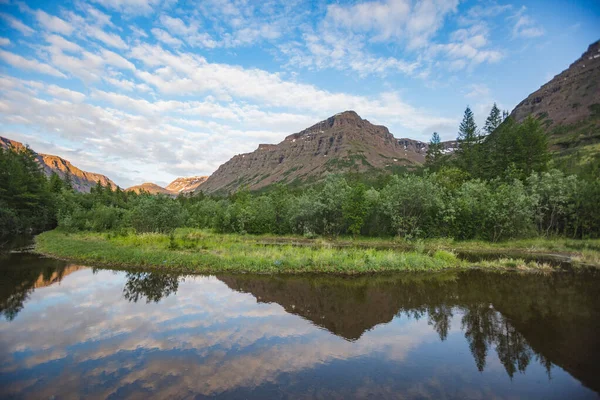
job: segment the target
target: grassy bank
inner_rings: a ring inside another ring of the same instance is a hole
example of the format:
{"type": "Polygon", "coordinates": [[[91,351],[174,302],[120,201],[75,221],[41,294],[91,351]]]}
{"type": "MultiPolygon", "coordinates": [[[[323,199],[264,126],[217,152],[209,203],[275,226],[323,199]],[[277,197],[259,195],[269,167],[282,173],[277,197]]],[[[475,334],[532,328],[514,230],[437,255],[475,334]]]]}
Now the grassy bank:
{"type": "MultiPolygon", "coordinates": [[[[227,272],[278,273],[297,273],[316,272],[348,274],[394,271],[431,271],[477,267],[495,269],[551,270],[550,265],[540,262],[526,262],[518,258],[502,257],[496,260],[472,262],[459,259],[454,252],[461,244],[449,241],[435,241],[411,243],[399,241],[338,239],[334,240],[242,235],[222,235],[194,229],[179,229],[173,235],[155,234],[140,234],[118,235],[110,233],[81,233],[71,234],[58,231],[45,232],[36,238],[36,252],[88,264],[119,267],[154,268],[170,271],[208,273],[227,272]]],[[[519,247],[517,242],[510,242],[511,247],[529,251],[553,251],[549,243],[545,248],[540,240],[534,247],[532,243],[521,242],[519,247]]],[[[462,243],[461,251],[470,248],[481,250],[502,249],[498,244],[470,242],[462,243]]],[[[591,260],[599,253],[593,249],[597,242],[590,242],[585,245],[588,256],[584,257],[581,251],[570,253],[591,260]]],[[[557,245],[562,249],[572,248],[571,244],[564,242],[557,245]]]]}

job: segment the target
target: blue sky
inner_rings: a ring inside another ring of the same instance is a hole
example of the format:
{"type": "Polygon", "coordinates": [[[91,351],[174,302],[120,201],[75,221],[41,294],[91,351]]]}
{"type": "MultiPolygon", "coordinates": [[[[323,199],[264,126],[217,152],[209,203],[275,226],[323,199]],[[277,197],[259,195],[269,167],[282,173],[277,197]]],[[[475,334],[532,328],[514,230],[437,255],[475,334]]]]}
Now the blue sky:
{"type": "Polygon", "coordinates": [[[454,138],[466,104],[471,106],[481,124],[494,101],[507,111],[578,58],[600,35],[600,4],[597,0],[504,2],[442,0],[309,1],[191,0],[121,0],[25,1],[0,0],[0,135],[30,144],[35,150],[65,157],[84,170],[104,173],[124,187],[147,181],[165,184],[178,176],[207,175],[235,154],[252,151],[261,143],[277,143],[286,136],[341,111],[352,109],[371,122],[386,125],[394,135],[427,141],[435,130],[446,140],[454,138]]]}

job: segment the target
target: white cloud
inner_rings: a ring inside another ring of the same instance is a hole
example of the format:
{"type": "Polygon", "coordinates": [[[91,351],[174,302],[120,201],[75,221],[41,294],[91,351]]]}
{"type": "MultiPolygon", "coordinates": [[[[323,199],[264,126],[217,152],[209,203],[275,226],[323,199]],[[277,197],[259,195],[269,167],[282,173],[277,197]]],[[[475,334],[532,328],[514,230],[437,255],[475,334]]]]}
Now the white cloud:
{"type": "Polygon", "coordinates": [[[49,85],[46,90],[48,94],[54,97],[62,98],[70,101],[74,103],[80,103],[84,101],[86,96],[82,93],[68,89],[60,87],[56,85],[49,85]]]}
{"type": "Polygon", "coordinates": [[[532,18],[525,14],[526,12],[526,8],[524,5],[512,18],[515,22],[512,32],[514,38],[533,38],[543,36],[545,32],[532,18]]]}
{"type": "Polygon", "coordinates": [[[444,19],[447,15],[456,11],[458,0],[424,0],[413,3],[407,0],[386,0],[378,1],[364,2],[348,6],[344,6],[336,4],[328,6],[326,19],[326,23],[330,23],[336,26],[341,26],[353,31],[366,32],[374,41],[384,41],[392,39],[405,41],[410,49],[420,48],[428,45],[430,40],[443,24],[444,19]]]}
{"type": "Polygon", "coordinates": [[[316,69],[335,68],[333,69],[353,71],[362,77],[373,74],[384,75],[391,72],[398,72],[410,75],[414,74],[420,64],[418,61],[409,62],[392,57],[378,57],[371,54],[365,49],[361,39],[352,34],[329,31],[321,31],[317,33],[308,33],[303,36],[304,43],[295,42],[279,45],[279,50],[289,58],[288,66],[316,69]]]}
{"type": "Polygon", "coordinates": [[[490,89],[484,84],[471,84],[468,89],[469,91],[465,96],[465,97],[470,98],[488,98],[490,95],[490,89]]]}
{"type": "Polygon", "coordinates": [[[122,69],[126,69],[134,71],[136,69],[133,63],[132,63],[121,56],[111,51],[104,49],[100,50],[100,55],[103,59],[106,64],[115,66],[122,69]]]}
{"type": "Polygon", "coordinates": [[[115,28],[115,26],[112,22],[110,16],[87,4],[79,4],[88,17],[88,18],[92,24],[102,27],[107,26],[115,28]]]}
{"type": "MultiPolygon", "coordinates": [[[[161,24],[173,35],[181,38],[191,46],[198,46],[210,48],[213,48],[217,46],[217,42],[212,39],[211,36],[204,32],[199,32],[200,27],[197,22],[193,22],[188,25],[182,20],[178,18],[171,17],[167,15],[163,15],[160,19],[161,24]]],[[[153,28],[152,32],[157,38],[165,43],[178,46],[176,43],[177,39],[175,39],[161,30],[157,29],[159,36],[167,40],[160,39],[155,33],[153,28]]]]}
{"type": "Polygon", "coordinates": [[[81,52],[82,48],[78,45],[61,37],[62,36],[51,34],[53,35],[46,35],[46,42],[50,43],[53,47],[62,50],[72,52],[81,52]]]}
{"type": "Polygon", "coordinates": [[[36,10],[35,14],[38,21],[46,30],[59,33],[66,35],[70,35],[74,28],[69,23],[58,17],[52,16],[41,10],[36,10]]]}
{"type": "Polygon", "coordinates": [[[175,47],[179,47],[184,44],[183,43],[182,41],[178,39],[173,37],[167,32],[161,29],[157,28],[153,28],[151,31],[155,38],[159,41],[171,46],[175,47]]]}
{"type": "Polygon", "coordinates": [[[0,46],[9,46],[11,42],[10,43],[10,39],[2,37],[0,37],[0,46]]]}
{"type": "Polygon", "coordinates": [[[362,114],[380,118],[396,120],[403,125],[418,130],[425,129],[433,123],[449,121],[442,118],[434,118],[423,111],[416,109],[401,101],[398,96],[392,93],[384,93],[377,98],[373,98],[325,91],[310,85],[285,81],[279,75],[256,69],[246,69],[225,64],[210,63],[200,57],[185,53],[176,55],[157,46],[142,45],[132,48],[131,57],[140,61],[150,68],[156,68],[154,72],[138,71],[136,76],[165,94],[189,94],[200,95],[210,93],[220,96],[228,96],[256,101],[266,106],[285,107],[311,111],[322,117],[327,117],[342,110],[353,109],[362,114]]]}
{"type": "Polygon", "coordinates": [[[133,26],[129,26],[133,33],[139,37],[146,38],[148,37],[148,34],[143,30],[137,27],[133,26]]]}
{"type": "Polygon", "coordinates": [[[47,64],[40,62],[36,60],[27,59],[19,55],[9,52],[0,49],[0,59],[9,64],[17,68],[20,68],[30,70],[44,74],[50,75],[58,77],[67,77],[59,71],[47,64]]]}
{"type": "Polygon", "coordinates": [[[32,35],[32,34],[36,31],[31,28],[16,18],[8,14],[2,13],[0,13],[0,18],[1,18],[7,22],[12,28],[17,30],[21,32],[23,35],[28,36],[32,35]]]}
{"type": "Polygon", "coordinates": [[[89,24],[86,28],[86,33],[88,37],[95,39],[104,43],[109,46],[119,49],[125,49],[129,47],[127,45],[119,35],[111,33],[104,31],[101,27],[97,26],[89,26],[89,24]]]}
{"type": "Polygon", "coordinates": [[[485,62],[490,63],[498,62],[504,56],[500,50],[487,48],[489,32],[485,25],[479,23],[468,28],[461,28],[451,33],[450,38],[450,42],[443,44],[434,44],[428,49],[428,57],[435,57],[442,54],[450,60],[448,66],[450,70],[455,71],[463,69],[468,66],[474,66],[485,62]]]}
{"type": "Polygon", "coordinates": [[[154,7],[158,5],[162,1],[158,0],[91,0],[94,2],[101,5],[107,9],[111,9],[128,14],[148,14],[152,12],[154,7]]]}

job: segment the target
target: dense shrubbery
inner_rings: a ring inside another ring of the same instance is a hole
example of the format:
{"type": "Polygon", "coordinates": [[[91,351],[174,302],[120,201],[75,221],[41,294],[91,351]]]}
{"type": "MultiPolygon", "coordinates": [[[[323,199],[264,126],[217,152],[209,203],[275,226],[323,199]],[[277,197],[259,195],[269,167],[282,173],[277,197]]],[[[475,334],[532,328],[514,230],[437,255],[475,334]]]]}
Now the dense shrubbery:
{"type": "Polygon", "coordinates": [[[74,194],[72,211],[60,213],[58,223],[60,228],[68,230],[87,230],[96,231],[132,229],[138,232],[169,232],[178,227],[204,228],[226,233],[322,235],[329,235],[402,236],[407,238],[448,236],[458,239],[480,239],[493,241],[538,235],[564,235],[574,237],[598,236],[600,225],[598,214],[598,183],[589,183],[555,170],[530,175],[524,182],[520,180],[504,181],[500,180],[484,181],[478,179],[444,185],[440,181],[448,182],[445,170],[420,176],[414,175],[395,176],[380,190],[365,187],[362,183],[348,182],[345,177],[331,175],[320,185],[300,193],[291,193],[281,186],[265,194],[253,194],[243,191],[227,198],[215,198],[203,196],[171,198],[166,196],[139,195],[113,191],[109,188],[98,187],[90,195],[74,194]]]}
{"type": "MultiPolygon", "coordinates": [[[[17,232],[26,229],[39,230],[56,226],[66,231],[170,232],[179,227],[205,228],[220,232],[259,234],[333,235],[398,236],[409,238],[446,237],[495,241],[518,237],[562,235],[572,237],[600,237],[600,179],[583,180],[556,170],[547,170],[546,144],[536,122],[531,119],[520,125],[490,115],[489,136],[479,136],[473,121],[463,122],[459,153],[450,158],[439,153],[439,146],[428,154],[429,168],[419,173],[392,176],[372,187],[367,186],[357,177],[328,176],[323,182],[301,191],[292,192],[281,184],[262,194],[242,190],[225,198],[209,197],[202,195],[174,198],[125,192],[98,185],[89,194],[75,193],[68,183],[54,176],[49,180],[43,177],[30,150],[19,153],[4,150],[0,155],[0,232],[17,232]],[[484,157],[492,167],[482,168],[484,157]]],[[[472,119],[472,113],[465,113],[465,119],[472,119]]]]}
{"type": "Polygon", "coordinates": [[[28,148],[18,151],[3,150],[0,146],[0,235],[11,233],[30,231],[39,231],[53,226],[55,222],[55,202],[51,184],[40,170],[35,158],[35,154],[28,148]]]}

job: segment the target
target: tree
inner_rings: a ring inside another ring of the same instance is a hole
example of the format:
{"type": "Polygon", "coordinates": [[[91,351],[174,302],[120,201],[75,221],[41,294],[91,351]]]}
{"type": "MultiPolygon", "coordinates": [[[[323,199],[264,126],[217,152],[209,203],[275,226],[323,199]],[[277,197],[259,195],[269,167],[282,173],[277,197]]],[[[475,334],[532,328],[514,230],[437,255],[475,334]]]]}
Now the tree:
{"type": "Polygon", "coordinates": [[[459,131],[457,139],[458,143],[458,150],[457,152],[459,165],[466,171],[470,173],[474,173],[478,163],[477,150],[477,146],[479,142],[478,130],[474,118],[474,114],[468,106],[465,111],[463,119],[459,127],[459,131]]]}
{"type": "Polygon", "coordinates": [[[363,183],[358,183],[349,190],[343,202],[342,207],[343,216],[348,226],[348,232],[355,236],[360,234],[363,225],[368,211],[367,209],[366,188],[363,183]]]}
{"type": "Polygon", "coordinates": [[[430,166],[435,166],[439,161],[442,154],[442,146],[438,132],[434,132],[431,139],[429,143],[429,147],[426,154],[426,164],[430,166]]]}
{"type": "Polygon", "coordinates": [[[487,135],[491,134],[502,122],[504,118],[503,117],[500,110],[495,103],[494,103],[489,115],[486,121],[484,126],[484,130],[487,135]]]}
{"type": "Polygon", "coordinates": [[[483,168],[485,178],[492,179],[498,177],[509,179],[516,177],[523,180],[535,172],[541,172],[547,170],[547,166],[550,159],[550,154],[548,150],[548,140],[538,120],[529,117],[518,125],[512,118],[508,118],[491,134],[485,139],[481,150],[487,161],[483,168]]]}
{"type": "Polygon", "coordinates": [[[60,193],[63,187],[63,182],[58,175],[54,171],[50,177],[49,185],[51,192],[56,193],[60,193]]]}

